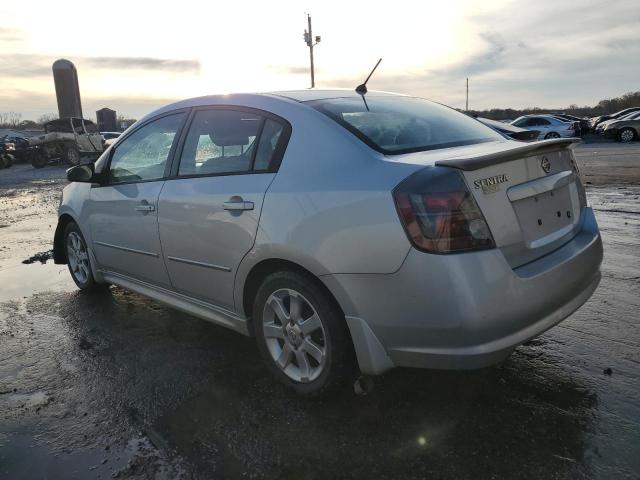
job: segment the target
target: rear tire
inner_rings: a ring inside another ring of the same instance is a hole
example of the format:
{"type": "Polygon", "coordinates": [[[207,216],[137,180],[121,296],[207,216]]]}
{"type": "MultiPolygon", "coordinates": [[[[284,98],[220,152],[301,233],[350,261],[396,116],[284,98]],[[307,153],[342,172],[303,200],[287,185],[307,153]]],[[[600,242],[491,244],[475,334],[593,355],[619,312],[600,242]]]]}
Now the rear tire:
{"type": "Polygon", "coordinates": [[[553,139],[560,138],[560,135],[556,132],[549,132],[549,133],[545,135],[544,139],[553,139]]]}
{"type": "Polygon", "coordinates": [[[64,146],[63,155],[64,161],[69,164],[73,166],[80,164],[81,160],[80,153],[76,147],[71,145],[64,146]]]}
{"type": "Polygon", "coordinates": [[[0,155],[0,169],[4,169],[9,167],[9,161],[6,156],[7,155],[1,154],[0,155]]]}
{"type": "Polygon", "coordinates": [[[78,226],[75,222],[69,222],[65,229],[64,238],[64,247],[69,271],[73,280],[79,288],[84,291],[95,291],[105,289],[109,285],[97,283],[93,275],[91,267],[87,245],[85,240],[78,226]]]}
{"type": "Polygon", "coordinates": [[[271,373],[281,382],[302,396],[313,397],[323,396],[338,389],[354,379],[355,367],[355,357],[351,338],[342,312],[332,297],[313,278],[293,271],[280,271],[268,275],[259,288],[253,306],[253,320],[258,348],[271,373]]]}
{"type": "Polygon", "coordinates": [[[633,141],[636,137],[636,133],[632,128],[626,127],[622,129],[621,129],[619,133],[618,134],[618,139],[620,142],[627,143],[633,141]]]}

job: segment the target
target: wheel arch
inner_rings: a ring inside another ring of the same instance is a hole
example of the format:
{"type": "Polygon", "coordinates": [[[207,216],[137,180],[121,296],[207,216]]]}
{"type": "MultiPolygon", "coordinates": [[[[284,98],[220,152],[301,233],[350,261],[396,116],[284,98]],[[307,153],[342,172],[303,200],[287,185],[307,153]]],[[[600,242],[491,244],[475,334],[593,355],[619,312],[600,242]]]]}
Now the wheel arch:
{"type": "Polygon", "coordinates": [[[64,233],[68,224],[76,221],[70,214],[64,213],[59,217],[57,226],[54,235],[53,255],[54,263],[59,264],[67,264],[67,258],[64,246],[64,233]]]}
{"type": "Polygon", "coordinates": [[[309,269],[296,262],[276,257],[261,260],[251,267],[244,280],[241,291],[241,305],[242,311],[247,318],[250,326],[252,315],[253,303],[258,289],[266,277],[272,273],[279,271],[294,271],[310,279],[322,289],[335,304],[344,315],[345,310],[334,294],[321,279],[321,277],[317,275],[309,269]]]}
{"type": "Polygon", "coordinates": [[[250,335],[255,336],[252,315],[253,302],[258,289],[263,280],[273,272],[285,270],[298,272],[311,280],[326,293],[328,297],[343,316],[350,343],[354,350],[359,368],[362,373],[375,375],[380,374],[390,369],[394,366],[382,344],[365,321],[358,317],[348,296],[338,282],[332,281],[332,275],[316,275],[308,269],[297,263],[279,258],[270,258],[262,260],[254,265],[249,272],[242,288],[242,309],[247,319],[247,328],[250,335]]]}

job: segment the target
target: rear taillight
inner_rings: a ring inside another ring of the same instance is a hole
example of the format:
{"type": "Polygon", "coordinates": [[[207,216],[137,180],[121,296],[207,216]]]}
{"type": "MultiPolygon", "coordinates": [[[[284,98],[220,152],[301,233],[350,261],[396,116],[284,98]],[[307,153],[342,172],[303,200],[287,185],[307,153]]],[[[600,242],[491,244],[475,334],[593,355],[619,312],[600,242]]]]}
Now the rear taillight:
{"type": "Polygon", "coordinates": [[[427,167],[404,180],[394,191],[393,195],[399,215],[409,239],[415,247],[421,250],[434,253],[449,253],[490,248],[494,248],[495,244],[487,224],[476,202],[466,185],[459,171],[443,167],[427,167]]]}

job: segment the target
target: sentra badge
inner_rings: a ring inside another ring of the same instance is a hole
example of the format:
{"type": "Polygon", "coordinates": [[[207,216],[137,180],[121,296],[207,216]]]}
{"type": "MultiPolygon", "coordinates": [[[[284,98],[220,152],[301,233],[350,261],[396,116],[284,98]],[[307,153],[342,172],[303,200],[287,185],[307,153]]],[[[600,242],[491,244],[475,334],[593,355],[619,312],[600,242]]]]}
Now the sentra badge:
{"type": "Polygon", "coordinates": [[[506,174],[501,174],[496,176],[480,179],[474,181],[474,186],[477,190],[481,188],[484,194],[494,193],[500,190],[500,184],[508,181],[506,174]]]}

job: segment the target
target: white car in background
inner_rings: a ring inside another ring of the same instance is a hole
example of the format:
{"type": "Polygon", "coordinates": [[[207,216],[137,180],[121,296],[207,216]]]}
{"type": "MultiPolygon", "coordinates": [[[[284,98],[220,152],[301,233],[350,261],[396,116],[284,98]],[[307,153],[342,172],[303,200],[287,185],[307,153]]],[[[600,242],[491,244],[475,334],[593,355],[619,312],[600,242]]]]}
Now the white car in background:
{"type": "Polygon", "coordinates": [[[576,122],[565,122],[551,115],[526,115],[518,118],[510,124],[520,128],[540,131],[538,139],[568,138],[578,136],[577,131],[576,122]]]}

